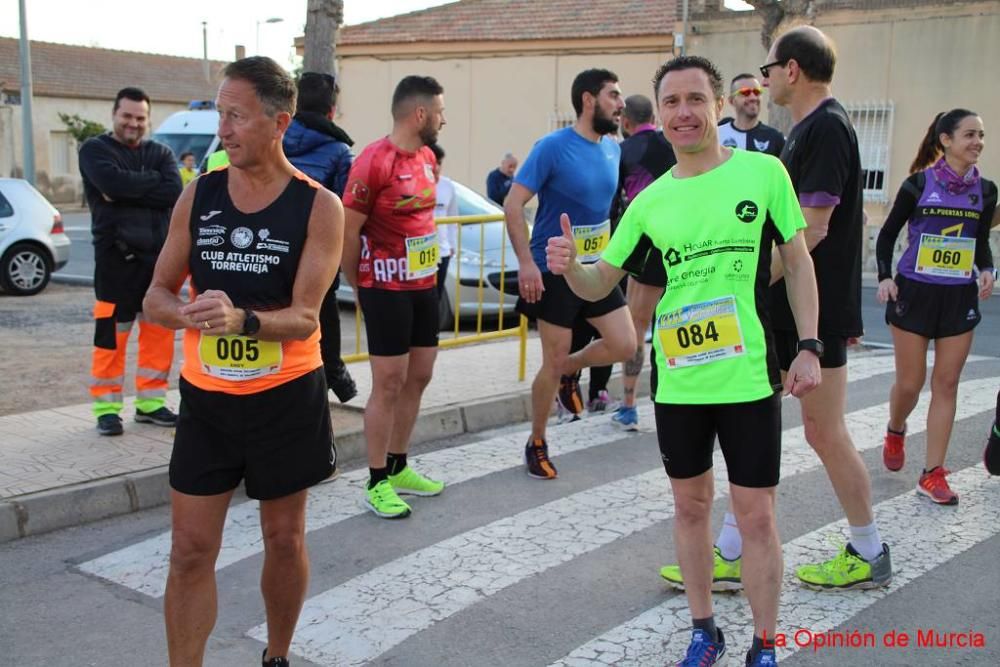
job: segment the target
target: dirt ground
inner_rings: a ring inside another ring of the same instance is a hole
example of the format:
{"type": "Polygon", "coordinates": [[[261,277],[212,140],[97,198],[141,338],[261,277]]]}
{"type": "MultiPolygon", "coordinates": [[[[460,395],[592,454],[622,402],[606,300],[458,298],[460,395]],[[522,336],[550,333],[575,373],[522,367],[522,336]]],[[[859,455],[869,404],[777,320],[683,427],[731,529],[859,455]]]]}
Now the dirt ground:
{"type": "MultiPolygon", "coordinates": [[[[42,293],[31,297],[14,297],[0,292],[0,388],[0,416],[9,414],[89,402],[88,388],[93,334],[92,310],[94,297],[93,288],[51,283],[42,293]]],[[[130,346],[126,375],[126,393],[134,393],[135,344],[130,346]]],[[[175,360],[180,358],[180,340],[178,336],[175,360]]],[[[133,330],[133,341],[137,335],[137,330],[133,330]]],[[[172,375],[176,373],[176,362],[172,375]]]]}

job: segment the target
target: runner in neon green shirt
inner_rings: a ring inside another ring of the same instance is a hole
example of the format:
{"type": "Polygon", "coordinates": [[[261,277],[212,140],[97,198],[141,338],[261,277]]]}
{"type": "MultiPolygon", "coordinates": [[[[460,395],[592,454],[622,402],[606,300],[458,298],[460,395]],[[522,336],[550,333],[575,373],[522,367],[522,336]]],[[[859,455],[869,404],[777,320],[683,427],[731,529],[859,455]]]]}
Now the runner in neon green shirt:
{"type": "Polygon", "coordinates": [[[822,345],[816,340],[818,300],[813,266],[801,230],[806,226],[787,172],[773,156],[721,148],[717,139],[717,118],[724,105],[722,77],[710,60],[684,55],[662,66],[654,79],[661,122],[677,157],[677,164],[633,200],[599,262],[587,265],[579,263],[567,215],[562,218],[563,235],[549,240],[546,254],[550,272],[564,276],[574,293],[588,300],[603,298],[628,271],[639,272],[646,261],[664,261],[668,287],[656,310],[654,402],[659,445],[676,504],[675,537],[694,628],[685,664],[714,665],[727,651],[724,636],[715,625],[711,596],[713,560],[709,518],[713,493],[712,457],[716,435],[725,458],[735,513],[743,534],[743,580],[754,616],[754,636],[747,664],[762,664],[775,656],[763,639],[774,636],[781,582],[781,544],[774,516],[775,491],[779,476],[781,425],[780,376],[769,327],[768,298],[772,244],[778,245],[801,343],[784,384],[785,393],[801,396],[819,385],[822,345]]]}

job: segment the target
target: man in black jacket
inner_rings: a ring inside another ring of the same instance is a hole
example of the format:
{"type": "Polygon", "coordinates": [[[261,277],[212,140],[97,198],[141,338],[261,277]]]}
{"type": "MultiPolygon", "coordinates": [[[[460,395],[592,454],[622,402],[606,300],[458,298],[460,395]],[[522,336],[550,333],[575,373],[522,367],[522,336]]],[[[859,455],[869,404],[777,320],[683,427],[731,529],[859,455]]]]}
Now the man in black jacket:
{"type": "MultiPolygon", "coordinates": [[[[296,113],[283,138],[283,149],[286,156],[295,167],[342,198],[353,158],[350,148],[354,143],[346,132],[333,122],[339,88],[332,74],[304,71],[297,83],[296,113]]],[[[356,386],[341,358],[340,318],[336,295],[340,282],[339,270],[334,281],[324,298],[320,311],[321,349],[327,383],[341,402],[347,402],[357,394],[356,386]]]]}
{"type": "MultiPolygon", "coordinates": [[[[153,269],[167,234],[170,212],[182,189],[175,157],[167,146],[154,141],[143,141],[149,122],[150,99],[141,89],[129,87],[118,92],[113,108],[113,132],[89,139],[80,149],[79,162],[86,196],[91,213],[95,263],[95,330],[91,385],[97,429],[101,435],[120,435],[123,431],[121,416],[127,341],[153,273],[153,269]]],[[[135,421],[173,427],[177,417],[165,404],[167,381],[173,355],[174,334],[167,329],[139,319],[139,348],[136,378],[135,421]]]]}

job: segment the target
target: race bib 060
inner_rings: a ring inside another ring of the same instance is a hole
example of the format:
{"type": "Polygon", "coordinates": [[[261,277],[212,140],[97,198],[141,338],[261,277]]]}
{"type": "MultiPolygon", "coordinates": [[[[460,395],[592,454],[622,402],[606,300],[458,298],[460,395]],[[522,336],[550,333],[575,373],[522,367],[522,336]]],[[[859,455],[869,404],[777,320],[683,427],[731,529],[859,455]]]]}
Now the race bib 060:
{"type": "Polygon", "coordinates": [[[976,238],[922,234],[918,251],[915,272],[931,276],[963,278],[971,277],[973,268],[976,238]]]}

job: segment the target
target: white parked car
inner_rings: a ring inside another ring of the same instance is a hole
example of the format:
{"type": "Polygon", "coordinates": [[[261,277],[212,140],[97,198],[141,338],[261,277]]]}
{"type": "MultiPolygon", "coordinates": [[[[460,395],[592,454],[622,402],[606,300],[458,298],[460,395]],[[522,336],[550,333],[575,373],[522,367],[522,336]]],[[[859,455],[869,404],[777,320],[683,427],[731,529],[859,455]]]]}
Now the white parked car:
{"type": "Polygon", "coordinates": [[[64,266],[69,261],[71,241],[64,231],[61,215],[33,186],[23,179],[0,178],[0,289],[9,294],[25,296],[36,294],[45,288],[51,277],[52,272],[64,266]]]}
{"type": "MultiPolygon", "coordinates": [[[[451,328],[458,298],[461,302],[457,309],[461,318],[475,317],[479,309],[479,288],[482,283],[482,311],[484,316],[495,316],[500,312],[501,294],[501,272],[505,286],[502,300],[505,317],[504,326],[516,326],[514,306],[518,295],[518,260],[506,234],[504,221],[461,225],[461,250],[449,263],[447,282],[440,306],[442,328],[451,328]],[[456,277],[461,286],[456,297],[456,277]],[[481,263],[483,280],[479,280],[481,263]],[[482,235],[482,256],[479,249],[482,235]],[[512,317],[508,325],[507,315],[512,317]]],[[[503,210],[491,201],[467,187],[453,180],[460,216],[502,214],[503,210]]],[[[337,294],[339,301],[351,304],[354,300],[353,288],[343,279],[337,294]]]]}

